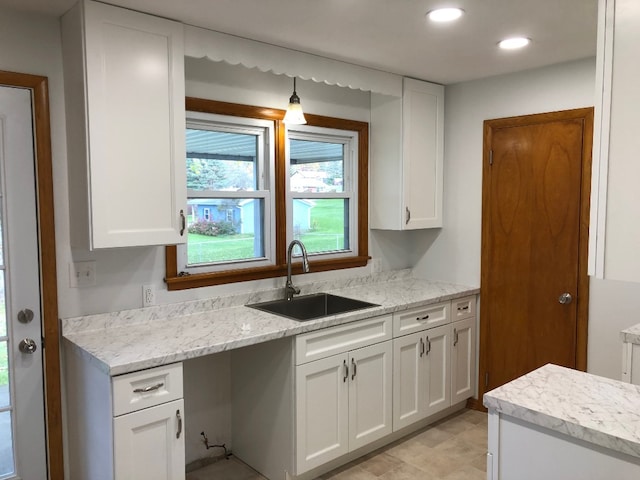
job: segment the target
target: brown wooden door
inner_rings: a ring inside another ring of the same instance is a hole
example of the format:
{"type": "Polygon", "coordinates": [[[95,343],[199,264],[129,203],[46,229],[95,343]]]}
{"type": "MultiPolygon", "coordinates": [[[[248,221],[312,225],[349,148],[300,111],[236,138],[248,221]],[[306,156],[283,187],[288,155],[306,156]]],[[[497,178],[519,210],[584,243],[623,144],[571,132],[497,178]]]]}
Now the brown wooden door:
{"type": "Polygon", "coordinates": [[[586,367],[586,313],[588,282],[586,275],[587,233],[592,121],[592,108],[571,111],[485,121],[485,162],[483,170],[483,216],[481,294],[481,394],[547,363],[582,369],[586,367]],[[569,303],[560,303],[560,296],[567,293],[572,297],[569,303]]]}

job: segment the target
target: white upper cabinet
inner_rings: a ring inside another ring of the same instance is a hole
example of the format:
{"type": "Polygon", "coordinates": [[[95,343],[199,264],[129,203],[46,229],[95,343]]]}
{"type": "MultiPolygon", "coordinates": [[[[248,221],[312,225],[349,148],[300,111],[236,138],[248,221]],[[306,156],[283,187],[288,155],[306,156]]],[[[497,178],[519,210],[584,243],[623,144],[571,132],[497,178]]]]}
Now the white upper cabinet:
{"type": "Polygon", "coordinates": [[[372,229],[405,230],[442,227],[444,90],[443,86],[416,80],[403,78],[403,98],[371,93],[371,189],[370,198],[371,212],[370,219],[372,229]]]}
{"type": "Polygon", "coordinates": [[[640,106],[638,47],[640,43],[640,3],[636,0],[599,0],[596,107],[595,115],[589,261],[589,273],[600,278],[640,282],[640,197],[638,182],[640,175],[638,121],[638,110],[640,106]]]}
{"type": "Polygon", "coordinates": [[[129,246],[185,243],[184,229],[186,206],[184,73],[184,36],[182,24],[148,15],[92,1],[79,2],[62,18],[62,31],[67,122],[71,237],[72,246],[91,249],[129,246]]]}

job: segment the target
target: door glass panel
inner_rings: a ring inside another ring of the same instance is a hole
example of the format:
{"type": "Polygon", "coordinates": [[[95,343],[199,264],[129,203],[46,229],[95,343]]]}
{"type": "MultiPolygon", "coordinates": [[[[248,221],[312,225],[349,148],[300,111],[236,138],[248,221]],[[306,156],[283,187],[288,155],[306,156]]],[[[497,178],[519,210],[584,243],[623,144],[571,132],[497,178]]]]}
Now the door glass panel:
{"type": "Polygon", "coordinates": [[[257,187],[258,176],[257,171],[257,164],[259,136],[252,134],[231,133],[207,130],[186,129],[187,169],[187,188],[191,190],[206,191],[255,191],[257,187]]]}
{"type": "Polygon", "coordinates": [[[349,250],[349,199],[301,199],[295,198],[293,202],[293,226],[294,238],[301,240],[304,244],[308,253],[325,253],[349,250]]]}
{"type": "Polygon", "coordinates": [[[7,319],[6,312],[5,291],[5,287],[4,276],[5,272],[3,268],[4,267],[0,267],[0,338],[7,337],[7,319]]]}
{"type": "Polygon", "coordinates": [[[0,340],[0,408],[5,408],[10,406],[9,385],[8,355],[7,346],[7,340],[0,340]]]}
{"type": "Polygon", "coordinates": [[[296,192],[344,192],[344,144],[336,143],[290,139],[290,190],[296,192]]]}
{"type": "Polygon", "coordinates": [[[264,222],[264,200],[252,198],[245,199],[231,198],[190,198],[188,202],[188,220],[187,265],[192,266],[222,262],[250,260],[265,257],[264,234],[263,228],[264,222]]]}
{"type": "Polygon", "coordinates": [[[4,478],[5,475],[9,475],[15,471],[13,455],[13,447],[11,412],[9,411],[2,411],[0,414],[0,477],[4,478]]]}

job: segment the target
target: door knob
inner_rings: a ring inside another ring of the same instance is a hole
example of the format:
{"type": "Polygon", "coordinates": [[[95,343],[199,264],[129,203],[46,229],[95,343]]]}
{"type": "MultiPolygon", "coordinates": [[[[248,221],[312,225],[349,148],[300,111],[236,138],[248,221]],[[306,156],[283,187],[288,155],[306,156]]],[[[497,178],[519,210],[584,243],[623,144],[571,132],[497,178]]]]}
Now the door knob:
{"type": "Polygon", "coordinates": [[[18,321],[22,323],[29,323],[33,320],[34,316],[34,312],[31,310],[27,308],[28,309],[21,310],[18,312],[17,317],[18,321]]]}
{"type": "Polygon", "coordinates": [[[37,350],[37,346],[36,342],[32,339],[28,338],[25,338],[19,342],[19,350],[23,353],[32,354],[37,350]]]}
{"type": "Polygon", "coordinates": [[[558,300],[560,304],[568,304],[572,302],[572,296],[570,293],[566,292],[564,293],[563,293],[559,296],[558,300]]]}

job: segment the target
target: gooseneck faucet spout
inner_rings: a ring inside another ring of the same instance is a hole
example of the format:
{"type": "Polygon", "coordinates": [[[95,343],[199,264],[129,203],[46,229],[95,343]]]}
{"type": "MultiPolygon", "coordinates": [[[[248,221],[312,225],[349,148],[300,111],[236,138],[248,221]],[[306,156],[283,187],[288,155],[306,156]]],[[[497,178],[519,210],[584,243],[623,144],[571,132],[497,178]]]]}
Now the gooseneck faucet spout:
{"type": "Polygon", "coordinates": [[[292,252],[295,245],[299,246],[302,253],[302,265],[304,274],[309,272],[309,263],[306,249],[303,243],[298,240],[292,240],[288,247],[287,254],[287,278],[285,288],[286,301],[292,300],[294,294],[300,294],[300,289],[294,286],[291,279],[292,259],[292,252]]]}

